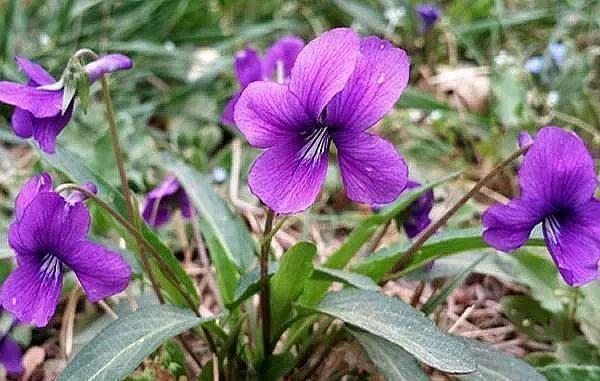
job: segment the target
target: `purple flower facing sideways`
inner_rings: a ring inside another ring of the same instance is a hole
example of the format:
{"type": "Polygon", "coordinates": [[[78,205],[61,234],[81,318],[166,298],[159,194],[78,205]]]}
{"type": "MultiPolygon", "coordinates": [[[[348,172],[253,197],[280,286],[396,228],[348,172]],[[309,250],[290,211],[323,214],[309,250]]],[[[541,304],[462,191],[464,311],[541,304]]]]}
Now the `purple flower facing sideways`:
{"type": "Polygon", "coordinates": [[[497,249],[504,251],[512,251],[524,245],[534,227],[541,222],[547,247],[563,278],[570,286],[579,286],[596,279],[598,275],[598,262],[600,258],[600,201],[594,197],[597,183],[593,159],[583,142],[576,134],[556,127],[546,127],[541,129],[523,160],[519,173],[521,195],[506,205],[496,205],[489,208],[483,215],[484,232],[483,237],[486,242],[497,249]]]}
{"type": "Polygon", "coordinates": [[[183,217],[187,219],[191,218],[193,214],[192,209],[188,195],[174,176],[167,176],[156,188],[149,192],[146,198],[146,203],[142,215],[147,224],[157,229],[168,222],[174,210],[179,209],[183,217]]]}
{"type": "Polygon", "coordinates": [[[120,255],[92,242],[87,239],[90,222],[90,215],[86,206],[81,202],[70,202],[54,191],[51,177],[45,172],[28,181],[20,191],[15,201],[15,219],[9,228],[8,237],[10,247],[15,251],[17,267],[8,277],[0,289],[0,303],[20,321],[41,327],[46,326],[54,312],[61,293],[63,269],[65,265],[74,271],[90,301],[95,302],[124,290],[128,285],[131,273],[130,267],[120,255]]]}
{"type": "Polygon", "coordinates": [[[23,354],[19,344],[10,337],[10,332],[15,323],[15,320],[5,333],[0,337],[0,364],[5,369],[7,374],[12,375],[20,375],[24,371],[23,362],[23,354]]]}
{"type": "Polygon", "coordinates": [[[240,85],[240,90],[228,103],[225,108],[222,117],[222,124],[234,125],[234,108],[243,90],[252,82],[266,80],[271,80],[278,75],[278,70],[280,70],[284,80],[288,79],[293,65],[297,56],[304,46],[304,41],[294,36],[285,36],[276,41],[267,51],[263,60],[255,49],[248,48],[235,54],[235,66],[237,78],[240,85]]]}
{"type": "MultiPolygon", "coordinates": [[[[422,232],[431,222],[429,215],[433,207],[434,199],[434,195],[433,190],[430,189],[423,194],[415,201],[410,205],[403,219],[403,227],[408,237],[412,239],[422,232]]],[[[409,189],[419,188],[422,184],[409,180],[406,188],[409,189]]]]}
{"type": "Polygon", "coordinates": [[[421,21],[421,30],[426,31],[432,28],[435,23],[440,19],[441,15],[441,11],[437,6],[430,4],[424,4],[416,6],[415,10],[421,21]]]}
{"type": "Polygon", "coordinates": [[[249,84],[242,94],[235,109],[235,123],[253,147],[265,149],[252,166],[248,180],[251,191],[276,213],[287,214],[304,211],[315,201],[326,176],[330,146],[336,145],[342,178],[348,197],[355,201],[373,205],[391,203],[406,186],[408,170],[402,158],[391,143],[366,131],[381,119],[393,106],[407,85],[409,74],[409,60],[404,50],[393,47],[391,43],[373,36],[362,39],[351,29],[341,28],[329,31],[312,41],[300,52],[290,73],[290,80],[285,84],[261,81],[249,84]]]}
{"type": "MultiPolygon", "coordinates": [[[[43,152],[50,153],[55,153],[55,145],[57,137],[70,120],[73,112],[73,100],[63,115],[61,112],[63,89],[55,90],[42,90],[37,88],[57,83],[55,79],[39,65],[21,57],[15,57],[16,62],[29,79],[28,84],[23,84],[4,81],[0,81],[0,102],[16,106],[12,118],[12,127],[16,135],[22,138],[35,138],[43,152]]],[[[117,53],[101,57],[85,66],[85,70],[91,83],[98,79],[101,75],[114,71],[130,69],[133,65],[131,59],[117,53]]]]}

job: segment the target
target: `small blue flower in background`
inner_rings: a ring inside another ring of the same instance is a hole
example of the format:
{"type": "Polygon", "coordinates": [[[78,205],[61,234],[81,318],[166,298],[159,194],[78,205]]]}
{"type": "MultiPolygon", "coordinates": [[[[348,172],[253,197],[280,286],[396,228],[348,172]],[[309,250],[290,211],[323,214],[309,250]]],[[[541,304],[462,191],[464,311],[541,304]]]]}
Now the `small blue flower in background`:
{"type": "Polygon", "coordinates": [[[556,42],[549,44],[548,49],[552,60],[556,66],[561,67],[563,66],[566,60],[568,51],[568,47],[561,42],[556,42]]]}
{"type": "Polygon", "coordinates": [[[539,74],[543,71],[545,63],[544,60],[545,59],[541,56],[536,56],[529,58],[525,63],[525,68],[529,73],[538,75],[539,74]]]}
{"type": "Polygon", "coordinates": [[[214,167],[212,170],[212,178],[215,183],[219,184],[223,183],[227,180],[228,176],[227,170],[222,167],[214,167]]]}

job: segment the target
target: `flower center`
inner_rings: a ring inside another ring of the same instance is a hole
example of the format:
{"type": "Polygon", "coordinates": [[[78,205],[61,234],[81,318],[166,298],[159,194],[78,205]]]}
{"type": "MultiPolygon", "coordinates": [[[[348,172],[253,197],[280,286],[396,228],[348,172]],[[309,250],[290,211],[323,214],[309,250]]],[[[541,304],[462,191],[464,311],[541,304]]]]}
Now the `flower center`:
{"type": "Polygon", "coordinates": [[[51,278],[55,280],[59,278],[61,274],[61,261],[55,256],[50,253],[46,253],[42,259],[41,270],[42,281],[45,281],[51,278]]]}
{"type": "Polygon", "coordinates": [[[560,236],[560,232],[561,224],[555,215],[550,215],[543,220],[543,225],[547,233],[548,238],[554,245],[558,245],[560,236]]]}
{"type": "Polygon", "coordinates": [[[319,126],[304,134],[303,138],[304,144],[300,152],[301,159],[314,162],[318,162],[322,155],[328,151],[331,142],[331,138],[327,126],[319,124],[319,126]]]}

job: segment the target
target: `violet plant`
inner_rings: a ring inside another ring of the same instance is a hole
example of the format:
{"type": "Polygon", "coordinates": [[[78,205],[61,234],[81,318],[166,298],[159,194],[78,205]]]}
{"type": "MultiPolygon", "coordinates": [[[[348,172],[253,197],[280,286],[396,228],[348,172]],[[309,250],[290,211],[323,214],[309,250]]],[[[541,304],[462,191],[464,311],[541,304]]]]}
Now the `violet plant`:
{"type": "MultiPolygon", "coordinates": [[[[126,378],[142,361],[174,337],[195,364],[187,376],[205,380],[316,380],[324,356],[339,343],[359,343],[374,365],[372,372],[391,380],[427,380],[427,368],[465,380],[485,379],[490,374],[501,374],[505,379],[540,381],[545,378],[528,364],[469,339],[458,337],[437,327],[430,315],[454,286],[450,285],[421,304],[417,297],[410,304],[381,292],[385,283],[426,267],[433,259],[476,248],[511,251],[521,247],[546,245],[566,283],[576,287],[596,279],[600,250],[597,227],[596,175],[593,161],[582,140],[574,133],[555,127],[543,127],[534,139],[522,134],[518,149],[474,184],[472,189],[432,222],[433,188],[457,175],[423,185],[409,180],[409,168],[393,144],[370,131],[394,106],[409,83],[409,59],[405,51],[376,36],[362,37],[349,27],[329,30],[306,44],[292,36],[278,41],[261,61],[252,49],[235,58],[241,89],[226,109],[223,121],[235,124],[250,146],[263,150],[248,172],[248,188],[264,206],[264,230],[260,241],[253,241],[245,223],[212,187],[207,177],[178,158],[165,154],[162,158],[166,179],[147,195],[143,211],[130,188],[106,74],[133,67],[125,55],[98,56],[88,49],[76,53],[58,82],[38,65],[18,57],[17,62],[30,79],[27,85],[0,81],[0,101],[16,107],[12,121],[16,136],[38,140],[46,166],[71,180],[55,187],[49,174],[41,173],[24,184],[15,201],[14,218],[7,236],[17,264],[0,289],[0,303],[22,323],[43,326],[50,323],[59,300],[64,275],[68,267],[91,303],[98,303],[115,318],[71,360],[57,380],[118,380],[126,378]],[[316,260],[317,248],[312,242],[296,242],[279,258],[273,258],[272,239],[288,221],[310,207],[319,196],[332,156],[336,156],[347,198],[378,210],[360,222],[338,249],[321,264],[316,260]],[[90,170],[66,147],[55,147],[56,137],[68,123],[78,99],[85,103],[90,83],[99,81],[121,187],[120,192],[90,170]],[[440,234],[440,228],[488,182],[523,155],[519,177],[522,194],[505,205],[491,206],[481,219],[485,230],[458,236],[440,234]],[[220,311],[205,311],[195,284],[170,248],[152,228],[164,227],[177,209],[185,219],[180,228],[182,249],[188,250],[186,223],[190,224],[199,258],[215,268],[202,276],[219,301],[220,311]],[[88,238],[91,215],[87,205],[94,205],[131,256],[125,256],[88,238]],[[126,290],[130,301],[138,294],[153,294],[151,306],[132,308],[116,317],[107,299],[126,290]],[[394,219],[403,225],[411,243],[377,251],[381,234],[394,219]],[[533,227],[542,222],[544,239],[531,236],[533,227]],[[191,346],[190,337],[204,344],[200,347],[191,346]],[[367,258],[357,255],[364,247],[369,251],[367,258]],[[272,74],[279,69],[279,81],[271,81],[272,74]],[[468,243],[456,249],[457,237],[468,243]]],[[[0,363],[8,345],[12,362],[18,351],[5,335],[0,344],[0,363]]],[[[338,379],[365,369],[345,369],[338,379]]],[[[17,372],[21,369],[11,362],[6,369],[17,372]]]]}

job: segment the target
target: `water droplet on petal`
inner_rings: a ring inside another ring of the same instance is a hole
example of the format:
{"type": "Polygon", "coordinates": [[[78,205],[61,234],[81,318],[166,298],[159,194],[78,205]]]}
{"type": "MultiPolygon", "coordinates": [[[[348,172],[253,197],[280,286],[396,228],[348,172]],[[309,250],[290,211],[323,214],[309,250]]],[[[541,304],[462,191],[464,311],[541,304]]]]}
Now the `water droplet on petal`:
{"type": "Polygon", "coordinates": [[[382,73],[378,76],[376,83],[379,85],[383,84],[385,80],[385,75],[386,74],[382,73]]]}
{"type": "Polygon", "coordinates": [[[381,42],[383,43],[380,43],[379,48],[381,50],[385,49],[385,43],[381,42]]]}
{"type": "Polygon", "coordinates": [[[16,301],[16,297],[12,297],[11,302],[13,305],[16,305],[17,299],[16,301]]]}

